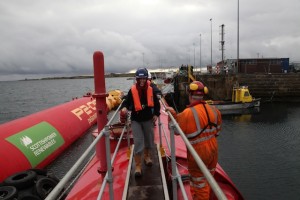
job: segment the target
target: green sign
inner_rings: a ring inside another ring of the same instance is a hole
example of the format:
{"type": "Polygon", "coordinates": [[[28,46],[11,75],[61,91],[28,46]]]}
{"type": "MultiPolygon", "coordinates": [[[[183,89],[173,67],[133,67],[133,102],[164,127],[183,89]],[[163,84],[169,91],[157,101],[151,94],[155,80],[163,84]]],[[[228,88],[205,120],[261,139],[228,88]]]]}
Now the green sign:
{"type": "Polygon", "coordinates": [[[46,122],[42,122],[18,133],[6,138],[6,140],[13,144],[16,147],[24,154],[31,164],[32,168],[33,168],[43,161],[46,158],[53,153],[53,152],[64,144],[64,139],[60,134],[53,126],[46,122]]]}

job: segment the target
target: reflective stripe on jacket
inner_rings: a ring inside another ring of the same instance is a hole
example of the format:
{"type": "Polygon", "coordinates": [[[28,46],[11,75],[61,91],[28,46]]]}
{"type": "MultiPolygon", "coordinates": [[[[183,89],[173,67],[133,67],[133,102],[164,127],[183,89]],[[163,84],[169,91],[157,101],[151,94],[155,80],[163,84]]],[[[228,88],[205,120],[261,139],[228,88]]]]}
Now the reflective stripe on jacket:
{"type": "Polygon", "coordinates": [[[201,103],[194,106],[186,109],[181,113],[177,115],[176,119],[183,132],[184,132],[191,143],[192,144],[196,144],[201,142],[206,141],[216,136],[221,129],[221,121],[222,123],[221,115],[220,111],[213,106],[209,106],[208,104],[203,104],[201,103]]]}
{"type": "MultiPolygon", "coordinates": [[[[139,95],[138,90],[135,84],[131,87],[131,89],[135,110],[135,111],[139,111],[143,109],[143,107],[142,107],[139,95]]],[[[154,107],[153,90],[151,86],[150,87],[150,83],[151,82],[147,81],[148,86],[147,89],[147,106],[150,107],[154,107]]]]}

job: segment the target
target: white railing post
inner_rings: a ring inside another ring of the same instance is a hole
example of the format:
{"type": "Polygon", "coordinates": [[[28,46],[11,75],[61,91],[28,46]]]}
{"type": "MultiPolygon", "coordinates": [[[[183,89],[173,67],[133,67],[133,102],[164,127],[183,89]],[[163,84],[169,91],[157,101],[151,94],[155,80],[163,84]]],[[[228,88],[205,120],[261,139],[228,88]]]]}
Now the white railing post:
{"type": "Polygon", "coordinates": [[[128,150],[127,156],[129,159],[131,151],[130,150],[130,145],[131,147],[130,140],[130,128],[129,123],[130,117],[128,113],[127,113],[125,125],[127,134],[127,138],[128,150]]]}
{"type": "Polygon", "coordinates": [[[107,170],[108,176],[106,177],[109,184],[109,192],[110,200],[113,200],[114,198],[113,185],[112,168],[111,156],[110,143],[110,133],[109,128],[106,124],[105,129],[105,133],[104,131],[105,136],[106,152],[107,166],[107,170]]]}
{"type": "Polygon", "coordinates": [[[177,181],[176,164],[175,147],[175,143],[174,132],[175,126],[172,124],[170,124],[170,130],[171,150],[171,157],[172,173],[172,186],[173,196],[173,200],[177,200],[177,181]]]}

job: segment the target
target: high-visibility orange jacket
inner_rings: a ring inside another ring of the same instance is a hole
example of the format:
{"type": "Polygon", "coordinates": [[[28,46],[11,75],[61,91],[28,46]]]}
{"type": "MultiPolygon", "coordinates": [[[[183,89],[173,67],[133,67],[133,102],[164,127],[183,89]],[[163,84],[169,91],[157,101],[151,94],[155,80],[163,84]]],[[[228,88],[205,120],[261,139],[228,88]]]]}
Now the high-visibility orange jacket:
{"type": "Polygon", "coordinates": [[[191,143],[193,145],[203,142],[211,138],[216,136],[221,129],[222,120],[220,111],[216,108],[205,103],[205,102],[201,102],[193,106],[188,107],[182,112],[176,115],[175,118],[183,132],[184,132],[191,143]]]}
{"type": "MultiPolygon", "coordinates": [[[[218,160],[218,148],[217,141],[215,137],[221,129],[222,120],[220,111],[214,107],[209,105],[202,101],[187,108],[181,113],[175,115],[175,118],[178,123],[180,127],[187,137],[197,153],[211,173],[214,174],[215,170],[218,160]]],[[[188,152],[187,156],[188,164],[188,169],[191,176],[190,182],[190,186],[191,192],[193,199],[209,199],[210,192],[210,188],[206,179],[203,174],[199,168],[192,155],[188,152]]]]}

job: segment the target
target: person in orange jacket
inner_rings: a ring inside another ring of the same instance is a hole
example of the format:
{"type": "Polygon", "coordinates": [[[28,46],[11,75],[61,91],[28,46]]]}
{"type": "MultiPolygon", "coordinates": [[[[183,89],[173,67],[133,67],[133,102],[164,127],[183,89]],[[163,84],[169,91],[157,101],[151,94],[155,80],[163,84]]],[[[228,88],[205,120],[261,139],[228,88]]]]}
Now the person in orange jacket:
{"type": "MultiPolygon", "coordinates": [[[[185,134],[189,141],[212,175],[214,174],[218,160],[218,146],[216,138],[221,129],[222,120],[220,111],[216,107],[208,105],[203,99],[204,95],[208,93],[208,89],[200,81],[193,81],[188,87],[189,99],[190,103],[184,111],[178,114],[175,111],[172,107],[167,107],[178,123],[180,127],[185,134]]],[[[188,150],[187,154],[188,168],[190,175],[190,189],[193,200],[200,200],[209,199],[211,190],[207,180],[202,173],[190,152],[188,150]]]]}
{"type": "Polygon", "coordinates": [[[153,162],[151,156],[151,149],[154,148],[154,127],[153,125],[157,119],[160,114],[160,104],[154,90],[151,86],[148,80],[148,71],[144,68],[140,68],[135,72],[136,83],[131,87],[125,100],[122,105],[122,111],[125,112],[130,109],[131,113],[131,127],[133,135],[134,145],[135,172],[135,176],[138,177],[142,176],[142,154],[144,154],[144,161],[146,166],[151,166],[153,162]]]}

